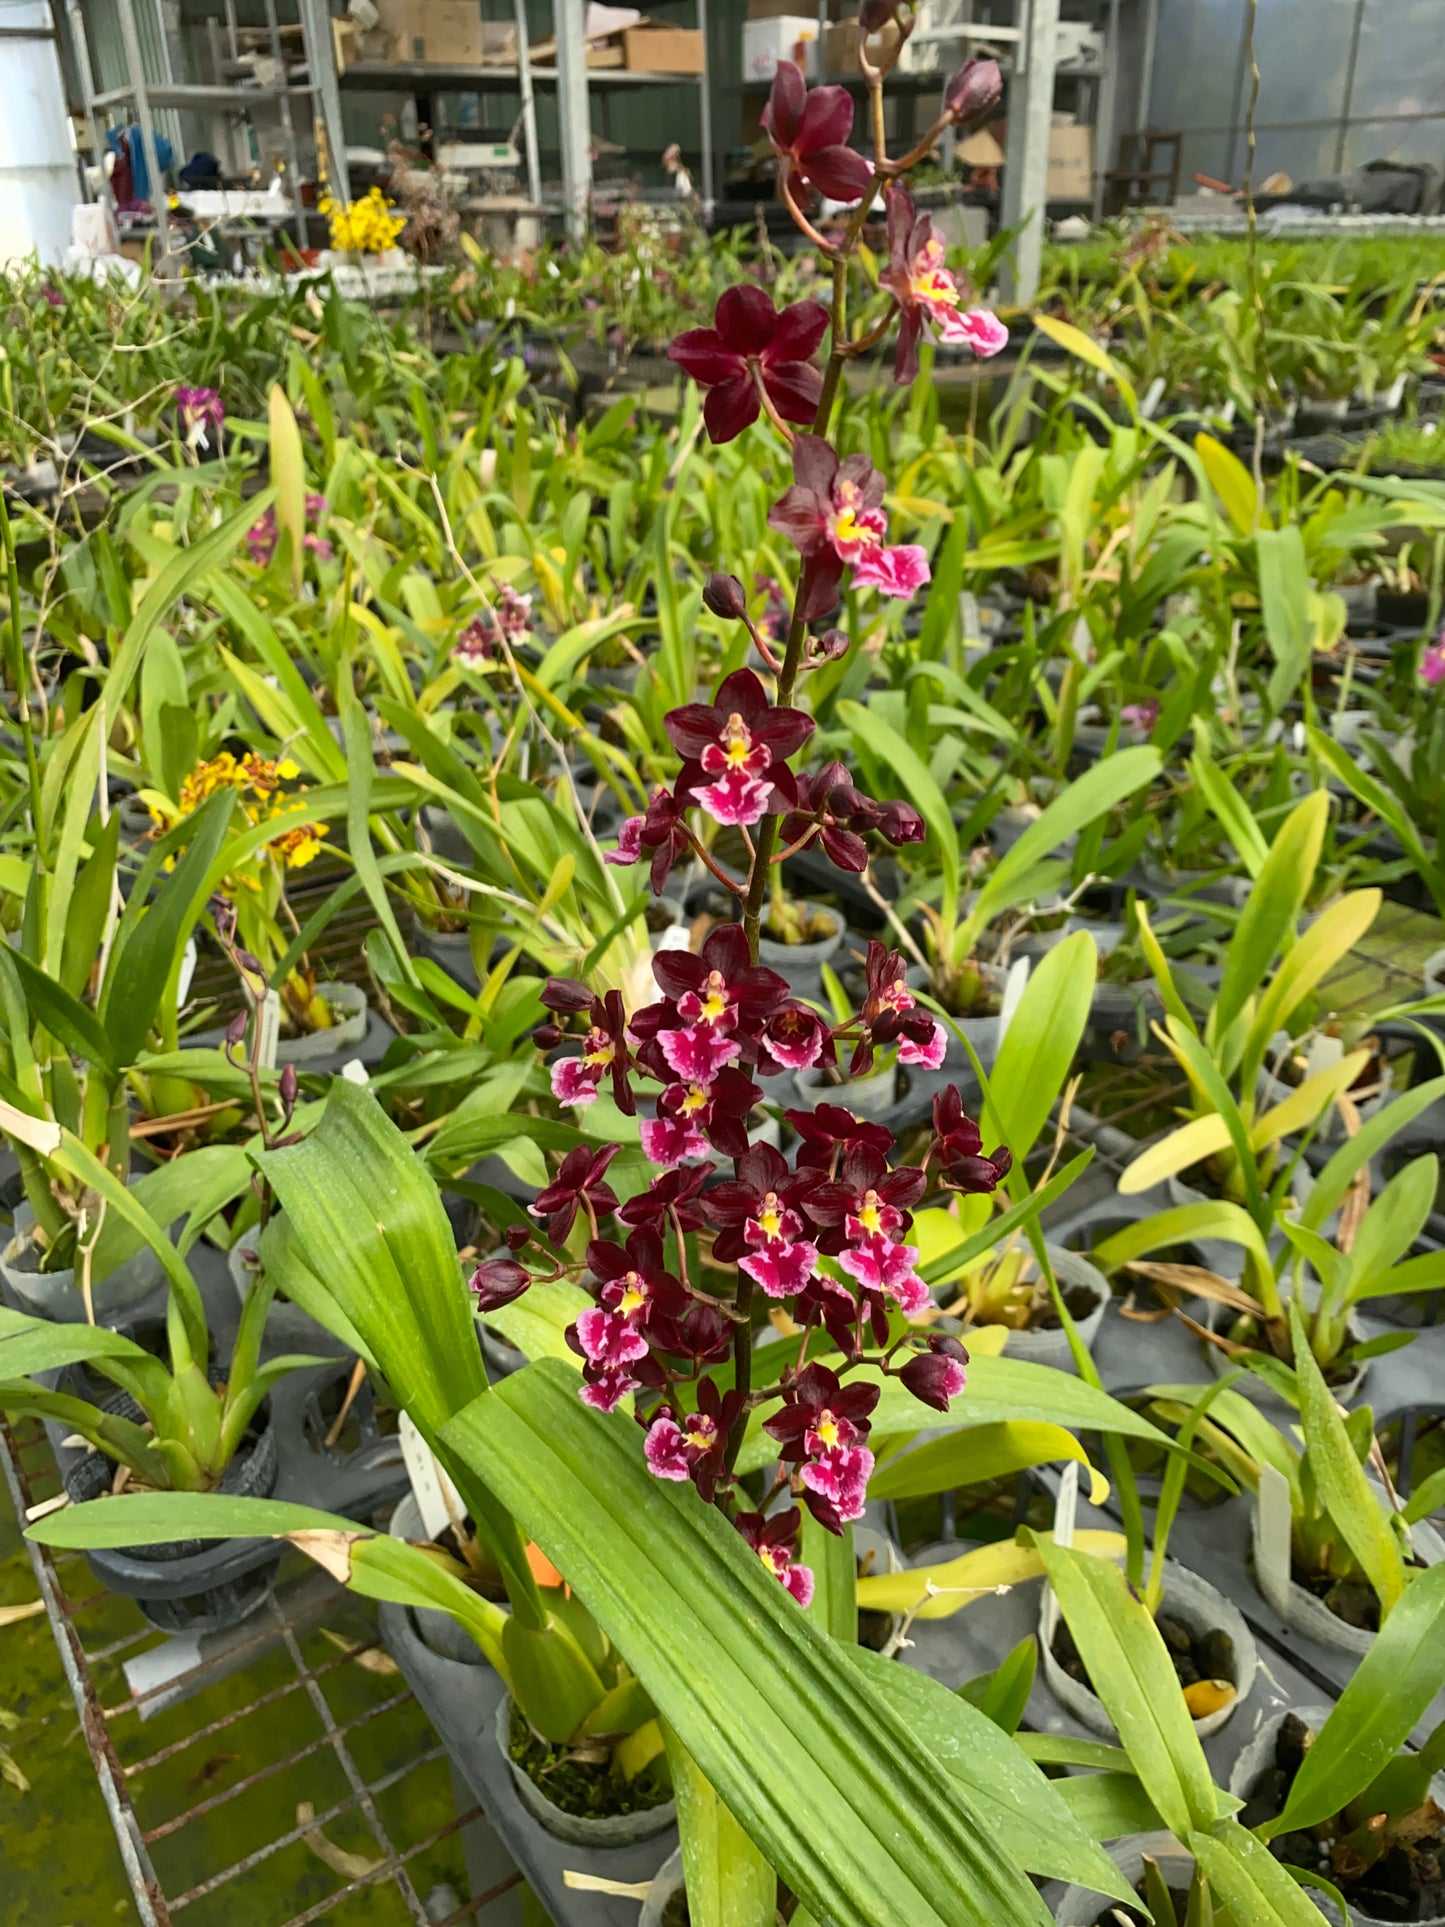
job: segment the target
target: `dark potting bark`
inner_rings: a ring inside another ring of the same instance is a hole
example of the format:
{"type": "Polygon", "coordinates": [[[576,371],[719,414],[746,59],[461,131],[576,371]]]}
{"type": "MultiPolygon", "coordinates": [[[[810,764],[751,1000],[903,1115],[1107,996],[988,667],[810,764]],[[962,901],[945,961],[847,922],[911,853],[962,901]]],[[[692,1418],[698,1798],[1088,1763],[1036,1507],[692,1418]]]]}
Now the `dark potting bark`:
{"type": "MultiPolygon", "coordinates": [[[[1371,1816],[1363,1815],[1357,1828],[1343,1815],[1310,1830],[1281,1834],[1269,1843],[1272,1854],[1286,1864],[1322,1874],[1337,1887],[1351,1908],[1375,1920],[1404,1923],[1435,1920],[1445,1914],[1445,1812],[1429,1798],[1397,1831],[1391,1843],[1368,1866],[1361,1838],[1374,1832],[1363,1824],[1371,1816]]],[[[1282,1810],[1314,1735],[1298,1716],[1289,1713],[1282,1721],[1275,1741],[1273,1764],[1257,1777],[1237,1818],[1247,1828],[1273,1818],[1282,1810]]]]}

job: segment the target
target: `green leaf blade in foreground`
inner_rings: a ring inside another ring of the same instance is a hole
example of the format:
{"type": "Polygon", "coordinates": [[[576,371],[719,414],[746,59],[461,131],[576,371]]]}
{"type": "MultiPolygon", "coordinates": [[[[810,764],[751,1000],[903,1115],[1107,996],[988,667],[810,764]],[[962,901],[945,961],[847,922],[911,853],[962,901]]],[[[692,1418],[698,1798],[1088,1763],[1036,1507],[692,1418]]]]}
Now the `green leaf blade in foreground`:
{"type": "Polygon", "coordinates": [[[518,1372],[475,1402],[443,1429],[445,1444],[494,1491],[564,1575],[626,1658],[717,1794],[811,1912],[842,1927],[948,1927],[1043,1926],[1049,1917],[1033,1887],[991,1840],[987,1824],[911,1737],[906,1724],[868,1684],[842,1668],[835,1645],[818,1632],[717,1511],[647,1473],[635,1426],[590,1412],[578,1400],[576,1376],[554,1360],[518,1372]]]}
{"type": "Polygon", "coordinates": [[[1304,1758],[1283,1813],[1259,1829],[1263,1838],[1310,1827],[1340,1811],[1363,1792],[1401,1748],[1445,1681],[1445,1565],[1434,1565],[1415,1578],[1374,1639],[1304,1758]]]}
{"type": "Polygon", "coordinates": [[[1134,1769],[1169,1830],[1183,1840],[1192,1828],[1212,1826],[1218,1814],[1218,1795],[1166,1649],[1149,1613],[1115,1565],[1033,1535],[1052,1587],[1099,1696],[1120,1735],[1134,1769]]]}
{"type": "Polygon", "coordinates": [[[1319,1927],[1320,1911],[1259,1839],[1233,1821],[1222,1822],[1208,1833],[1189,1833],[1185,1843],[1194,1853],[1217,1905],[1227,1908],[1231,1918],[1250,1927],[1319,1927]]]}

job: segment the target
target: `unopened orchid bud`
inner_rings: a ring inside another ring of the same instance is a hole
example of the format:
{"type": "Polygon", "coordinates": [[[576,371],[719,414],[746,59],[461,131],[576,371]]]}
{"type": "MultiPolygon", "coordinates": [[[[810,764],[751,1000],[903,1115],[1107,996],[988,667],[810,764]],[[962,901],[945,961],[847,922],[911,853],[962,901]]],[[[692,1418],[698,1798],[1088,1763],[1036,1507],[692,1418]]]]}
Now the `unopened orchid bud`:
{"type": "Polygon", "coordinates": [[[1002,96],[1002,79],[998,63],[990,58],[970,58],[959,70],[950,82],[945,93],[945,110],[954,121],[969,124],[980,123],[996,110],[1002,96]]]}
{"type": "Polygon", "coordinates": [[[247,949],[239,949],[236,954],[237,960],[241,968],[248,973],[264,980],[266,975],[265,968],[257,957],[247,949]]]}
{"type": "Polygon", "coordinates": [[[555,1048],[567,1034],[563,1028],[554,1024],[540,1024],[532,1031],[532,1039],[538,1049],[546,1051],[555,1048]]]}
{"type": "Polygon", "coordinates": [[[281,1070],[278,1083],[279,1094],[283,1105],[288,1113],[293,1109],[297,1099],[299,1087],[297,1074],[294,1064],[288,1062],[281,1070]]]}
{"type": "Polygon", "coordinates": [[[532,1229],[524,1224],[513,1224],[505,1231],[505,1241],[509,1249],[514,1252],[521,1250],[532,1240],[532,1229]]]}
{"type": "Polygon", "coordinates": [[[479,1312],[495,1311],[516,1300],[528,1289],[532,1281],[529,1273],[523,1266],[510,1259],[492,1259],[478,1265],[469,1283],[479,1312]]]}
{"type": "Polygon", "coordinates": [[[929,1339],[929,1350],[915,1354],[901,1370],[900,1377],[913,1396],[935,1410],[946,1413],[952,1400],[966,1388],[968,1353],[958,1340],[946,1334],[932,1334],[929,1339]]]}
{"type": "Polygon", "coordinates": [[[885,840],[895,846],[918,843],[926,839],[926,826],[919,812],[905,801],[892,801],[881,806],[877,828],[885,840]]]}
{"type": "Polygon", "coordinates": [[[858,15],[859,23],[865,33],[871,35],[878,33],[894,19],[897,11],[898,0],[862,0],[858,15]]]}
{"type": "Polygon", "coordinates": [[[850,639],[844,630],[835,628],[829,630],[820,638],[814,640],[812,646],[813,660],[818,663],[835,660],[846,654],[850,646],[850,639]]]}
{"type": "Polygon", "coordinates": [[[726,620],[741,620],[746,613],[746,598],[742,583],[734,576],[715,572],[708,577],[703,592],[704,605],[715,615],[726,620]]]}
{"type": "Polygon", "coordinates": [[[244,1009],[236,1013],[228,1024],[225,1035],[225,1048],[228,1053],[238,1047],[244,1040],[249,1020],[248,1014],[244,1009]]]}

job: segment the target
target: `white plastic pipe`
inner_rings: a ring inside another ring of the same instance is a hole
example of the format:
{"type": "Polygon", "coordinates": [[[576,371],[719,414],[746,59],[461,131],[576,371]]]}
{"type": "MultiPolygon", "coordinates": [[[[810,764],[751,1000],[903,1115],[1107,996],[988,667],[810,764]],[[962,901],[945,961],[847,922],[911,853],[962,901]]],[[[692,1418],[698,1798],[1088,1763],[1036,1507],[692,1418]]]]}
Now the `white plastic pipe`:
{"type": "Polygon", "coordinates": [[[45,264],[58,266],[71,239],[72,212],[79,192],[58,54],[47,0],[0,0],[0,206],[0,267],[37,251],[45,264]]]}

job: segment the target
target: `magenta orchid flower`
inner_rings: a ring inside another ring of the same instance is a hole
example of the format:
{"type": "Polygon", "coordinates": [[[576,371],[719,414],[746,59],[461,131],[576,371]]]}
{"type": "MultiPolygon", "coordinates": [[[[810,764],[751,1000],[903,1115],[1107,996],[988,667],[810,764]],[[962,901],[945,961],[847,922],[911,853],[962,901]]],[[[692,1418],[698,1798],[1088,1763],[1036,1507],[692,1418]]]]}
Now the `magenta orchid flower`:
{"type": "Polygon", "coordinates": [[[832,609],[845,567],[851,567],[855,586],[878,586],[883,594],[910,597],[930,578],[925,550],[916,545],[886,548],[887,516],[882,506],[885,480],[863,453],[841,460],[828,442],[815,434],[798,434],[793,445],[794,483],[769,512],[769,525],[788,537],[803,556],[805,565],[798,599],[799,611],[810,621],[832,609]]]}
{"type": "Polygon", "coordinates": [[[744,668],[724,679],[711,705],[691,704],[667,713],[663,724],[673,745],[687,761],[676,785],[677,794],[688,793],[717,821],[728,826],[751,826],[772,810],[791,807],[796,799],[796,782],[784,761],[813,735],[814,721],[801,710],[773,707],[758,676],[744,668]]]}
{"type": "Polygon", "coordinates": [[[893,184],[887,195],[889,261],[878,280],[899,302],[899,329],[895,365],[895,382],[913,381],[918,371],[917,344],[925,323],[934,338],[947,344],[969,347],[978,359],[990,358],[1008,345],[1008,329],[988,310],[966,308],[957,280],[947,267],[944,243],[929,215],[918,215],[911,196],[903,185],[893,184]]]}
{"type": "Polygon", "coordinates": [[[801,1607],[805,1608],[811,1603],[815,1589],[815,1577],[811,1569],[796,1562],[796,1544],[802,1517],[795,1506],[769,1517],[757,1511],[739,1514],[734,1523],[746,1541],[757,1553],[769,1572],[773,1574],[801,1607]]]}
{"type": "Polygon", "coordinates": [[[1419,672],[1421,679],[1431,687],[1439,686],[1445,679],[1445,628],[1434,643],[1426,646],[1420,659],[1419,672]]]}
{"type": "Polygon", "coordinates": [[[801,301],[778,311],[765,291],[753,285],[730,286],[718,300],[713,327],[688,330],[674,338],[668,356],[701,386],[708,388],[703,414],[710,438],[716,445],[732,440],[759,418],[764,399],[783,421],[805,425],[813,422],[822,390],[822,374],[811,362],[828,328],[829,313],[818,301],[801,301]]]}

